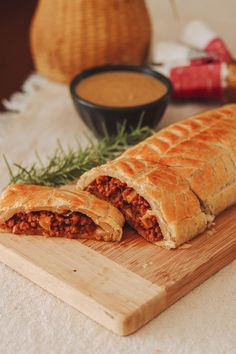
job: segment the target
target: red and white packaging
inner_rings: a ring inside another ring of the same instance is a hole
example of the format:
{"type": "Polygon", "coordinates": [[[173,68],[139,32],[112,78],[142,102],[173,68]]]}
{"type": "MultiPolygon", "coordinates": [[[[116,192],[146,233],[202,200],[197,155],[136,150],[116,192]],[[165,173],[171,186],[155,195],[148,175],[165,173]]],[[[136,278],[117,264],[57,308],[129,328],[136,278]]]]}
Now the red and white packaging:
{"type": "Polygon", "coordinates": [[[173,87],[173,98],[178,99],[213,99],[222,100],[224,97],[224,90],[227,85],[228,70],[227,63],[215,63],[196,65],[191,65],[176,67],[169,65],[161,66],[159,67],[155,66],[154,68],[162,73],[167,76],[171,80],[173,87]]]}
{"type": "Polygon", "coordinates": [[[165,41],[161,41],[154,44],[152,51],[152,63],[155,64],[162,65],[169,64],[177,66],[181,66],[195,64],[201,64],[214,61],[215,57],[204,51],[191,48],[185,45],[181,44],[177,42],[165,41]]]}
{"type": "Polygon", "coordinates": [[[233,58],[231,54],[224,41],[213,31],[204,23],[198,20],[194,20],[187,24],[183,32],[182,41],[186,44],[190,46],[198,49],[203,50],[215,56],[215,58],[223,62],[229,62],[233,60],[233,58]]]}

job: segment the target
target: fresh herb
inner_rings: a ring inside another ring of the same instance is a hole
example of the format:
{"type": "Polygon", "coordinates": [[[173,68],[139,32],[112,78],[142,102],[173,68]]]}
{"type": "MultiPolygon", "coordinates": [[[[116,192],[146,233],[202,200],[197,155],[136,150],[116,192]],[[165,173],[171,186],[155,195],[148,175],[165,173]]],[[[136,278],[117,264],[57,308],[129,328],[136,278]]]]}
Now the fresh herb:
{"type": "Polygon", "coordinates": [[[10,184],[15,183],[40,185],[51,186],[58,186],[66,184],[74,180],[79,177],[85,172],[96,166],[100,165],[121,155],[125,150],[143,140],[154,133],[148,126],[141,127],[141,122],[131,131],[126,133],[125,124],[118,126],[116,136],[109,136],[107,132],[104,138],[94,143],[90,141],[89,145],[83,149],[78,142],[77,150],[69,147],[65,151],[59,142],[56,150],[52,157],[48,158],[47,164],[43,164],[40,156],[36,153],[37,162],[28,167],[25,167],[16,163],[12,166],[17,169],[15,175],[12,168],[7,160],[6,156],[3,156],[9,172],[10,178],[10,184]]]}

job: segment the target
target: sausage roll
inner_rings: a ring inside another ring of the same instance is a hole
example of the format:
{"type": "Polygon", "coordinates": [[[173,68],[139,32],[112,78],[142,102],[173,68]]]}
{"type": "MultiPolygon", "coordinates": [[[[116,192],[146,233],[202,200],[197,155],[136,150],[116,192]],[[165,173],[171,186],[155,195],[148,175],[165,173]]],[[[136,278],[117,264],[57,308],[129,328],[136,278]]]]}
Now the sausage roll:
{"type": "Polygon", "coordinates": [[[66,190],[40,186],[15,184],[6,188],[0,199],[0,231],[5,232],[11,232],[16,234],[20,234],[54,236],[59,236],[69,238],[85,238],[109,241],[119,241],[122,236],[122,227],[124,223],[124,219],[121,213],[114,207],[110,204],[84,191],[73,192],[66,190]]]}
{"type": "Polygon", "coordinates": [[[155,163],[158,162],[171,167],[179,175],[186,179],[189,183],[190,187],[199,199],[206,212],[216,215],[226,208],[236,203],[236,105],[227,105],[218,109],[210,111],[172,125],[157,133],[143,142],[130,149],[122,155],[122,158],[134,157],[155,163]]]}
{"type": "Polygon", "coordinates": [[[126,152],[120,157],[114,161],[85,173],[79,181],[77,186],[111,202],[119,208],[127,220],[139,233],[152,242],[161,242],[170,247],[175,247],[192,238],[206,228],[208,223],[212,221],[216,215],[228,207],[236,203],[236,105],[227,105],[215,110],[210,111],[172,125],[154,135],[126,152]]]}
{"type": "Polygon", "coordinates": [[[208,216],[202,210],[198,199],[190,189],[188,184],[184,179],[173,172],[171,168],[159,164],[154,164],[144,161],[131,158],[127,159],[118,159],[99,167],[97,167],[86,173],[80,178],[77,187],[86,190],[100,198],[108,201],[118,208],[123,214],[127,222],[141,235],[150,242],[164,245],[173,248],[190,239],[201,232],[205,229],[209,220],[208,216]]]}

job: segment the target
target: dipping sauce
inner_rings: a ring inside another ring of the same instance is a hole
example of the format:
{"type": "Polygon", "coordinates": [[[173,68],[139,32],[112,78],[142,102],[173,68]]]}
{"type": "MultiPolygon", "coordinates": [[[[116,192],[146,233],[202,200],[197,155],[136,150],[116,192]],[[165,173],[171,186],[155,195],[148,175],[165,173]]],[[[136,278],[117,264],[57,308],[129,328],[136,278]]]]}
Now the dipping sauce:
{"type": "Polygon", "coordinates": [[[166,85],[156,78],[152,78],[151,76],[140,73],[125,71],[111,71],[92,75],[86,78],[81,81],[76,88],[77,94],[83,99],[99,105],[113,107],[131,107],[146,104],[154,101],[163,96],[167,91],[166,85]]]}

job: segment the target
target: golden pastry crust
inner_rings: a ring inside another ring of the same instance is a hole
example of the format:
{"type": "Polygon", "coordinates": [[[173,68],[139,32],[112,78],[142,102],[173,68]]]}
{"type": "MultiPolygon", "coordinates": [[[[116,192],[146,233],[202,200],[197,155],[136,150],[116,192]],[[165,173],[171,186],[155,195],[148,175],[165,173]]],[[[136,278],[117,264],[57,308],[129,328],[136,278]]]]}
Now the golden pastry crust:
{"type": "Polygon", "coordinates": [[[236,105],[227,105],[218,109],[207,112],[172,125],[150,137],[143,142],[125,152],[121,157],[124,158],[134,157],[155,163],[160,162],[164,165],[172,167],[177,173],[188,181],[191,188],[201,201],[207,211],[213,215],[217,215],[223,210],[236,202],[235,186],[236,180],[236,105]]]}
{"type": "MultiPolygon", "coordinates": [[[[51,211],[57,213],[61,213],[66,210],[69,210],[73,212],[79,212],[91,218],[95,224],[99,226],[99,234],[104,241],[119,241],[122,237],[122,227],[124,223],[123,215],[114,207],[110,204],[97,198],[89,193],[82,191],[73,192],[66,190],[40,186],[16,184],[6,188],[0,199],[0,225],[17,213],[22,212],[28,213],[34,211],[51,211]]],[[[1,231],[6,232],[6,229],[1,229],[1,231]]]]}
{"type": "MultiPolygon", "coordinates": [[[[231,133],[235,132],[236,126],[236,104],[231,105],[226,105],[216,109],[205,112],[173,124],[165,128],[133,147],[129,149],[121,155],[121,159],[129,156],[132,157],[149,161],[155,161],[168,152],[172,148],[184,141],[194,138],[200,133],[203,133],[210,130],[215,130],[216,134],[224,135],[223,127],[221,126],[223,121],[225,126],[229,128],[226,134],[229,134],[232,127],[231,133]],[[221,132],[217,132],[220,128],[221,132]]],[[[234,141],[235,139],[235,134],[234,135],[234,141]]]]}
{"type": "Polygon", "coordinates": [[[83,175],[78,182],[77,188],[84,189],[99,176],[107,176],[114,177],[125,183],[132,188],[150,204],[151,210],[147,214],[156,216],[164,238],[160,243],[173,248],[192,238],[201,232],[206,228],[208,220],[208,216],[201,211],[200,203],[194,193],[190,190],[189,185],[184,179],[176,174],[171,168],[158,164],[153,165],[152,163],[132,158],[126,159],[118,159],[101,166],[95,168],[83,175]]]}

